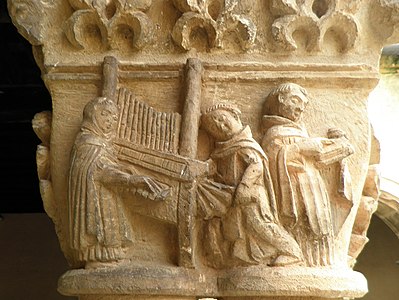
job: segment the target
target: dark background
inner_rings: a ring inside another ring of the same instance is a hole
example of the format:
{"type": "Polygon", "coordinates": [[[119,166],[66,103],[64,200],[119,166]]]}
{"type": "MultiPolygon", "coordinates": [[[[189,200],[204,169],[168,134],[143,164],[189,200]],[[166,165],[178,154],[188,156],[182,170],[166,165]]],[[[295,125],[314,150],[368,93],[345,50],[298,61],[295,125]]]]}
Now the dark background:
{"type": "MultiPolygon", "coordinates": [[[[57,293],[57,280],[69,268],[61,252],[52,222],[45,214],[40,196],[35,157],[36,148],[40,141],[33,132],[31,121],[36,113],[46,110],[51,110],[51,98],[41,78],[40,72],[33,57],[31,45],[19,34],[9,18],[6,6],[7,0],[0,0],[0,36],[2,40],[0,47],[0,167],[1,174],[0,188],[0,220],[0,299],[24,300],[28,299],[39,300],[73,299],[57,293]]],[[[397,283],[399,272],[397,264],[399,247],[398,239],[383,222],[374,216],[369,231],[370,240],[360,257],[355,269],[363,273],[368,278],[370,293],[363,299],[376,300],[389,300],[398,299],[399,287],[397,283]]]]}
{"type": "Polygon", "coordinates": [[[35,158],[36,146],[41,143],[33,131],[31,121],[36,113],[46,110],[51,110],[51,98],[41,78],[41,73],[33,57],[31,44],[21,36],[9,18],[5,0],[0,0],[0,36],[2,40],[0,47],[0,163],[1,176],[0,183],[0,213],[31,213],[44,212],[40,196],[38,179],[36,171],[36,162],[35,158]]]}

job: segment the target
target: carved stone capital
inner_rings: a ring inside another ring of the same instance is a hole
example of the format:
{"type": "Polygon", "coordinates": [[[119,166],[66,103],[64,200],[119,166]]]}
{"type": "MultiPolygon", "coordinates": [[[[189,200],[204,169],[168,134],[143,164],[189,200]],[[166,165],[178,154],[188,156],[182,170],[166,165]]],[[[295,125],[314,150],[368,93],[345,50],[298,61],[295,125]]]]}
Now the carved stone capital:
{"type": "Polygon", "coordinates": [[[42,59],[42,74],[53,100],[53,112],[37,114],[32,123],[42,143],[37,150],[38,173],[45,210],[54,221],[63,251],[73,269],[59,280],[59,291],[86,299],[102,298],[107,299],[188,299],[205,296],[227,299],[272,299],[279,297],[298,299],[350,298],[363,296],[368,289],[364,276],[352,270],[357,256],[367,240],[366,233],[379,194],[377,170],[371,164],[378,163],[378,155],[369,147],[372,135],[367,112],[367,97],[378,81],[378,61],[382,44],[396,35],[394,27],[399,12],[398,5],[389,1],[359,0],[270,0],[243,1],[235,0],[40,0],[7,0],[11,17],[21,33],[31,42],[42,59]]]}
{"type": "Polygon", "coordinates": [[[96,38],[100,41],[100,45],[106,49],[119,49],[122,43],[127,40],[131,47],[136,49],[140,49],[151,43],[153,26],[152,22],[144,12],[151,6],[151,1],[131,1],[127,0],[97,1],[84,1],[70,0],[71,5],[75,11],[65,23],[65,33],[68,39],[76,48],[83,49],[93,47],[92,38],[96,38]]]}
{"type": "Polygon", "coordinates": [[[282,50],[293,51],[299,48],[295,40],[294,33],[298,31],[307,37],[306,50],[309,52],[321,51],[325,44],[326,34],[333,32],[340,48],[338,50],[342,52],[347,52],[353,48],[358,37],[360,28],[357,21],[354,16],[355,11],[360,1],[351,1],[352,5],[344,5],[345,1],[336,0],[330,1],[304,1],[298,5],[295,1],[279,0],[274,0],[271,7],[272,11],[277,17],[272,26],[272,33],[275,40],[282,50]]]}
{"type": "Polygon", "coordinates": [[[47,32],[50,26],[51,16],[53,10],[56,5],[56,1],[52,0],[28,1],[30,0],[8,0],[8,10],[14,24],[17,28],[19,33],[33,45],[40,45],[44,43],[47,35],[47,32]]]}
{"type": "Polygon", "coordinates": [[[208,47],[211,48],[217,47],[223,49],[225,40],[228,35],[235,35],[238,39],[240,45],[243,50],[247,50],[254,45],[257,30],[256,26],[251,19],[243,15],[237,8],[240,1],[234,0],[215,1],[207,0],[203,1],[181,0],[174,0],[174,4],[183,14],[177,21],[173,29],[172,36],[175,42],[186,50],[190,50],[192,48],[196,48],[194,34],[201,34],[199,30],[204,30],[208,41],[208,47]]]}

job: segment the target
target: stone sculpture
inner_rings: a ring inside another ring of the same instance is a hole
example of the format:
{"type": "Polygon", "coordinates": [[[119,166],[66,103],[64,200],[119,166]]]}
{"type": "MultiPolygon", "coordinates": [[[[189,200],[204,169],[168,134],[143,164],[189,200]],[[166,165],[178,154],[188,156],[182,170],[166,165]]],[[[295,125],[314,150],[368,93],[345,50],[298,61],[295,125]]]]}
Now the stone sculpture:
{"type": "Polygon", "coordinates": [[[264,110],[268,114],[263,117],[263,123],[265,134],[262,142],[262,146],[269,157],[272,171],[271,175],[276,189],[276,195],[280,208],[279,215],[283,224],[294,236],[302,250],[309,266],[328,265],[334,264],[334,232],[330,199],[318,166],[322,164],[326,165],[339,161],[354,153],[350,143],[344,143],[338,138],[311,138],[301,120],[303,112],[308,102],[307,91],[297,84],[289,83],[279,85],[271,91],[266,100],[264,110]]]}
{"type": "Polygon", "coordinates": [[[227,36],[232,35],[236,36],[242,49],[246,50],[253,46],[257,30],[256,26],[251,19],[236,12],[235,8],[239,5],[239,1],[235,0],[212,1],[212,0],[199,1],[185,0],[173,0],[175,5],[183,14],[177,21],[173,29],[172,36],[175,42],[186,50],[200,46],[202,47],[205,45],[196,45],[194,34],[201,35],[199,28],[205,30],[205,41],[207,41],[209,48],[217,47],[222,48],[227,36]]]}
{"type": "Polygon", "coordinates": [[[32,127],[34,131],[41,141],[42,143],[37,146],[36,156],[37,166],[37,170],[39,181],[40,190],[42,197],[45,210],[48,215],[56,220],[57,209],[54,201],[54,197],[52,189],[51,176],[51,169],[50,164],[51,160],[50,155],[51,126],[52,118],[52,113],[49,111],[42,111],[44,112],[37,113],[32,120],[32,127]]]}
{"type": "Polygon", "coordinates": [[[258,264],[263,261],[272,266],[282,266],[302,262],[302,255],[298,245],[294,240],[283,228],[278,225],[277,206],[269,171],[268,160],[260,146],[252,137],[251,129],[247,126],[243,126],[240,117],[241,112],[236,108],[227,104],[217,104],[208,108],[202,118],[202,123],[207,132],[215,139],[215,148],[211,154],[211,159],[216,165],[216,172],[213,177],[215,187],[209,189],[207,185],[199,186],[203,198],[197,197],[203,207],[209,207],[209,209],[204,209],[208,223],[205,241],[205,248],[212,254],[208,257],[213,265],[228,267],[236,265],[247,265],[258,264]],[[219,213],[211,208],[225,205],[224,213],[219,213]],[[221,197],[210,192],[216,188],[220,190],[221,197]]]}
{"type": "Polygon", "coordinates": [[[330,35],[336,34],[337,50],[340,52],[346,52],[353,48],[359,34],[359,27],[352,13],[358,9],[359,4],[358,0],[353,1],[349,4],[347,1],[339,0],[323,1],[325,0],[309,1],[303,1],[299,2],[291,0],[273,0],[271,10],[278,18],[274,20],[272,27],[272,34],[279,47],[287,51],[293,51],[298,49],[298,45],[293,36],[297,30],[303,30],[303,35],[307,37],[305,48],[307,52],[322,51],[325,44],[330,35]]]}
{"type": "Polygon", "coordinates": [[[89,48],[94,46],[116,49],[123,47],[127,43],[127,48],[140,49],[151,43],[153,24],[145,12],[151,5],[151,0],[140,0],[136,1],[116,0],[109,1],[69,0],[71,6],[75,11],[65,23],[65,34],[72,45],[79,49],[89,48]]]}
{"type": "Polygon", "coordinates": [[[151,298],[189,300],[205,297],[225,299],[336,299],[362,297],[367,291],[366,278],[351,269],[366,240],[365,236],[378,194],[364,183],[368,173],[371,132],[367,112],[367,97],[378,81],[378,60],[383,44],[397,42],[399,35],[396,27],[399,7],[394,1],[294,0],[247,1],[227,0],[40,0],[7,0],[10,15],[19,32],[32,43],[34,54],[52,98],[52,119],[43,116],[44,128],[51,129],[51,140],[46,133],[37,155],[38,171],[45,209],[55,223],[61,248],[72,268],[59,279],[59,290],[62,294],[77,296],[82,300],[147,299],[151,298]],[[100,112],[109,110],[109,122],[100,112]]]}
{"type": "Polygon", "coordinates": [[[378,204],[378,200],[380,192],[380,177],[377,165],[370,165],[364,187],[358,211],[356,217],[356,221],[352,231],[352,233],[349,250],[349,261],[350,265],[354,266],[356,262],[356,259],[366,244],[369,240],[366,235],[367,234],[367,230],[370,224],[373,213],[377,210],[378,204]]]}
{"type": "Polygon", "coordinates": [[[83,113],[83,121],[80,132],[76,138],[71,155],[71,163],[68,187],[70,238],[71,248],[75,250],[79,261],[84,262],[86,267],[98,266],[98,263],[118,262],[125,258],[124,249],[131,241],[131,230],[124,212],[123,204],[118,196],[118,188],[122,187],[137,190],[145,190],[150,198],[163,200],[168,192],[162,188],[160,184],[151,178],[137,174],[134,169],[122,166],[117,160],[113,142],[116,132],[116,127],[119,115],[117,107],[113,101],[105,97],[99,97],[89,102],[85,107],[83,113]]]}

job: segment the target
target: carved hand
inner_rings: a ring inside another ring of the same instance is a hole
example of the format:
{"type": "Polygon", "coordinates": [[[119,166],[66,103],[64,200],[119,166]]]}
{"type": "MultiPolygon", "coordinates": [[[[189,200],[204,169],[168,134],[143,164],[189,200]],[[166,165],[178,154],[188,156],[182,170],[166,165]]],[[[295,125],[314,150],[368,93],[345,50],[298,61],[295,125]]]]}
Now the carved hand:
{"type": "Polygon", "coordinates": [[[129,182],[133,187],[132,191],[133,190],[138,194],[142,196],[151,200],[164,200],[169,196],[170,192],[170,188],[163,184],[158,182],[150,177],[146,176],[131,175],[129,182]]]}
{"type": "Polygon", "coordinates": [[[129,178],[129,185],[136,187],[142,187],[146,186],[146,178],[150,178],[146,176],[131,175],[129,178]]]}
{"type": "Polygon", "coordinates": [[[343,137],[347,138],[346,134],[342,129],[338,128],[330,128],[327,133],[327,137],[330,139],[342,138],[343,137]]]}
{"type": "Polygon", "coordinates": [[[320,153],[321,152],[323,148],[322,143],[320,139],[307,139],[297,143],[297,145],[300,149],[300,153],[305,156],[312,157],[320,153]]]}
{"type": "Polygon", "coordinates": [[[215,162],[211,159],[208,159],[206,162],[208,169],[208,175],[211,176],[215,175],[217,172],[217,166],[215,162]]]}
{"type": "Polygon", "coordinates": [[[253,193],[254,192],[250,190],[252,189],[246,185],[242,183],[238,185],[235,192],[234,203],[232,204],[236,205],[249,203],[251,200],[251,193],[253,193]]]}

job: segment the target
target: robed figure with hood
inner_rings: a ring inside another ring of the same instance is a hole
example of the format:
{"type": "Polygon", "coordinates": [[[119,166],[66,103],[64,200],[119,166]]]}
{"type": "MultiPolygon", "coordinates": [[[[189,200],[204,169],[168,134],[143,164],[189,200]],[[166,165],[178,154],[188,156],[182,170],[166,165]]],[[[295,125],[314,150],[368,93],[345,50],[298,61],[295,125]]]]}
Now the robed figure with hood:
{"type": "Polygon", "coordinates": [[[207,109],[201,120],[202,126],[215,141],[215,146],[210,156],[210,161],[214,162],[215,174],[206,182],[200,183],[198,187],[198,203],[206,223],[204,246],[209,265],[220,268],[224,267],[256,265],[261,263],[278,266],[300,263],[302,255],[299,247],[293,238],[278,223],[277,208],[266,156],[259,144],[253,139],[250,127],[242,125],[240,118],[241,112],[235,106],[221,103],[207,109]]]}
{"type": "MultiPolygon", "coordinates": [[[[269,157],[271,173],[279,209],[279,218],[284,227],[293,235],[300,246],[308,266],[322,266],[335,264],[334,238],[339,226],[335,226],[332,214],[332,205],[330,201],[330,197],[323,178],[319,169],[335,162],[341,162],[346,157],[352,154],[353,149],[340,129],[329,130],[329,138],[315,137],[310,137],[302,121],[303,112],[308,102],[307,91],[299,85],[292,83],[287,83],[280,85],[272,90],[267,97],[264,109],[263,126],[265,133],[261,146],[269,157]]],[[[349,179],[346,168],[343,164],[341,173],[345,175],[345,180],[349,179]]],[[[350,210],[349,204],[346,216],[350,210]]],[[[349,196],[346,202],[350,201],[349,196]]]]}
{"type": "Polygon", "coordinates": [[[120,262],[124,260],[127,246],[132,242],[132,232],[122,203],[120,189],[132,190],[143,189],[151,192],[153,186],[157,184],[155,180],[146,176],[139,175],[132,166],[124,165],[118,160],[113,142],[116,132],[118,117],[118,108],[111,99],[100,97],[92,100],[85,107],[83,113],[83,120],[80,131],[77,136],[71,154],[71,158],[68,185],[70,244],[76,255],[78,261],[82,263],[87,267],[94,267],[99,264],[120,262]]]}

